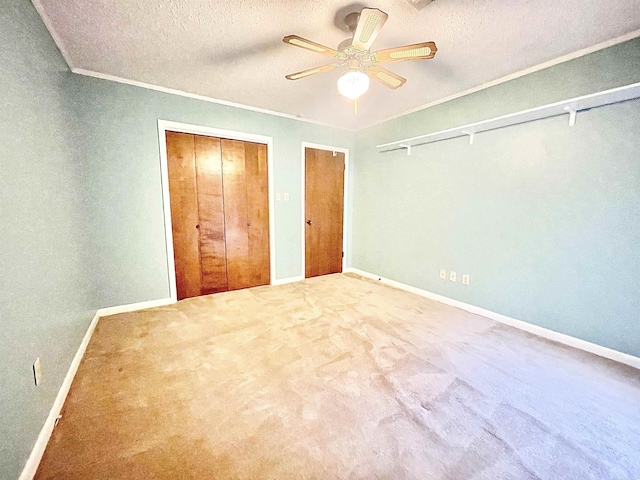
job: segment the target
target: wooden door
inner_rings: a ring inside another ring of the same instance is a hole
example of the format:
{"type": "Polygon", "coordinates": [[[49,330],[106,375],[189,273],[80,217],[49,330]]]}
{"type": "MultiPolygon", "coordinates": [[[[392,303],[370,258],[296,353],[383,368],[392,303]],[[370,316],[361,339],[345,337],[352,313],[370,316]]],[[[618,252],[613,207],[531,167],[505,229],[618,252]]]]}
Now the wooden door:
{"type": "Polygon", "coordinates": [[[210,137],[166,131],[170,198],[177,293],[178,300],[227,290],[227,275],[222,184],[221,153],[220,139],[210,137]]]}
{"type": "Polygon", "coordinates": [[[224,183],[225,223],[227,249],[228,290],[232,290],[270,284],[269,206],[268,197],[267,153],[266,145],[232,140],[222,139],[222,163],[224,183]]]}
{"type": "Polygon", "coordinates": [[[345,161],[345,153],[337,153],[334,157],[333,152],[310,148],[305,148],[305,211],[306,215],[305,238],[305,274],[307,278],[315,276],[342,272],[343,244],[344,181],[345,161]]]}
{"type": "Polygon", "coordinates": [[[230,290],[270,284],[269,212],[267,158],[267,145],[173,132],[166,132],[172,227],[178,299],[230,290]]]}
{"type": "Polygon", "coordinates": [[[201,277],[200,295],[204,295],[227,290],[227,274],[224,215],[222,163],[221,162],[221,141],[217,138],[194,135],[198,212],[199,246],[201,277]]]}
{"type": "Polygon", "coordinates": [[[201,292],[201,273],[199,249],[199,233],[197,227],[199,223],[195,162],[194,135],[166,131],[169,185],[176,280],[178,299],[199,296],[201,292]]]}

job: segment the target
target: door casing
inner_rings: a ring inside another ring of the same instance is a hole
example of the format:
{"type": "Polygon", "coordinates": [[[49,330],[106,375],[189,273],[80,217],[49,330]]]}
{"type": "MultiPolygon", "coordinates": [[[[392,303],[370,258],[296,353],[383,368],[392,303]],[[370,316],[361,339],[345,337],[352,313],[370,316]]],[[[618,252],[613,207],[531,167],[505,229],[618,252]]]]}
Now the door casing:
{"type": "Polygon", "coordinates": [[[184,133],[251,142],[265,144],[267,148],[268,202],[269,206],[269,234],[270,256],[270,284],[274,285],[276,268],[275,255],[275,201],[273,173],[273,141],[272,137],[189,124],[158,119],[158,126],[163,206],[168,278],[171,299],[177,302],[177,295],[173,241],[170,203],[166,135],[166,130],[184,133]]]}
{"type": "Polygon", "coordinates": [[[304,279],[306,275],[306,187],[306,158],[305,149],[310,148],[334,152],[344,153],[345,157],[344,188],[343,195],[343,234],[342,247],[344,254],[342,261],[342,271],[345,272],[347,267],[347,258],[348,254],[347,249],[348,204],[349,167],[349,149],[307,142],[302,142],[301,147],[301,183],[302,187],[301,192],[301,243],[302,247],[301,258],[301,279],[304,279]]]}

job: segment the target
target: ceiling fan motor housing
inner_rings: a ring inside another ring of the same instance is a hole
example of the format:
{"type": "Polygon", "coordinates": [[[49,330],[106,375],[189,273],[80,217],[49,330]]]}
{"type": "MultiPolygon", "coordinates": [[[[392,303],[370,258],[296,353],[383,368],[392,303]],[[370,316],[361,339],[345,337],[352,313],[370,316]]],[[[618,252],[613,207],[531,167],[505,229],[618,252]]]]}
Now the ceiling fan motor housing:
{"type": "Polygon", "coordinates": [[[338,45],[337,50],[339,51],[343,51],[350,47],[352,43],[352,39],[351,37],[344,40],[338,45]]]}
{"type": "MultiPolygon", "coordinates": [[[[358,22],[360,18],[360,12],[353,12],[345,16],[344,22],[347,27],[352,34],[353,35],[357,27],[358,22]]],[[[342,52],[352,45],[353,41],[353,36],[346,39],[339,44],[337,50],[342,52]]]]}
{"type": "Polygon", "coordinates": [[[412,6],[418,10],[421,10],[431,3],[434,0],[407,0],[412,6]]]}
{"type": "Polygon", "coordinates": [[[353,12],[345,16],[345,24],[348,28],[349,30],[352,34],[355,32],[361,13],[359,12],[353,12]]]}

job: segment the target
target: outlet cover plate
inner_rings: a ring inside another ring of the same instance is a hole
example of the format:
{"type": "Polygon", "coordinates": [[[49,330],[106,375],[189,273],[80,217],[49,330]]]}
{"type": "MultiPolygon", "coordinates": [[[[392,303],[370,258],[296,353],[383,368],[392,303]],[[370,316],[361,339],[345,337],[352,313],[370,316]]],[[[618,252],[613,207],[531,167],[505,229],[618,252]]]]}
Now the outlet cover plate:
{"type": "Polygon", "coordinates": [[[456,272],[452,271],[451,270],[449,278],[451,280],[449,281],[456,282],[457,275],[456,272]]]}
{"type": "Polygon", "coordinates": [[[441,269],[440,272],[440,279],[446,279],[446,271],[445,269],[441,269]]]}
{"type": "Polygon", "coordinates": [[[41,367],[41,363],[39,358],[39,356],[33,364],[33,368],[34,380],[36,386],[38,386],[41,382],[42,372],[41,367]]]}
{"type": "Polygon", "coordinates": [[[462,281],[463,285],[464,285],[468,286],[470,281],[470,276],[468,274],[464,274],[462,277],[462,281]]]}

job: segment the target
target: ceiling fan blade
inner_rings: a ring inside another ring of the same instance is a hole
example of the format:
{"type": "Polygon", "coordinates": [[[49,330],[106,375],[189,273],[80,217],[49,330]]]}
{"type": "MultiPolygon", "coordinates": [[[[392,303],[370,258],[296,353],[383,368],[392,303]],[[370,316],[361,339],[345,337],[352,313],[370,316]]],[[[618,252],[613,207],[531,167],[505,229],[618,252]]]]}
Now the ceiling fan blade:
{"type": "Polygon", "coordinates": [[[283,38],[283,42],[288,44],[308,50],[313,52],[331,56],[337,57],[342,54],[336,50],[322,45],[295,35],[291,35],[283,38]]]}
{"type": "Polygon", "coordinates": [[[361,12],[353,38],[352,47],[357,50],[363,52],[368,51],[377,37],[388,17],[386,13],[378,9],[366,8],[361,12]]]}
{"type": "Polygon", "coordinates": [[[307,77],[311,75],[328,71],[332,70],[339,66],[339,64],[335,64],[330,64],[322,66],[309,69],[303,71],[288,75],[287,74],[285,78],[289,80],[296,80],[307,77]]]}
{"type": "Polygon", "coordinates": [[[430,59],[434,57],[437,51],[436,46],[434,42],[424,42],[416,44],[409,45],[383,50],[376,52],[371,55],[371,61],[378,63],[386,63],[410,60],[417,60],[430,59]]]}
{"type": "Polygon", "coordinates": [[[365,73],[370,77],[380,82],[386,86],[392,89],[396,89],[402,86],[406,81],[406,79],[382,67],[376,65],[372,65],[366,68],[365,73]]]}

